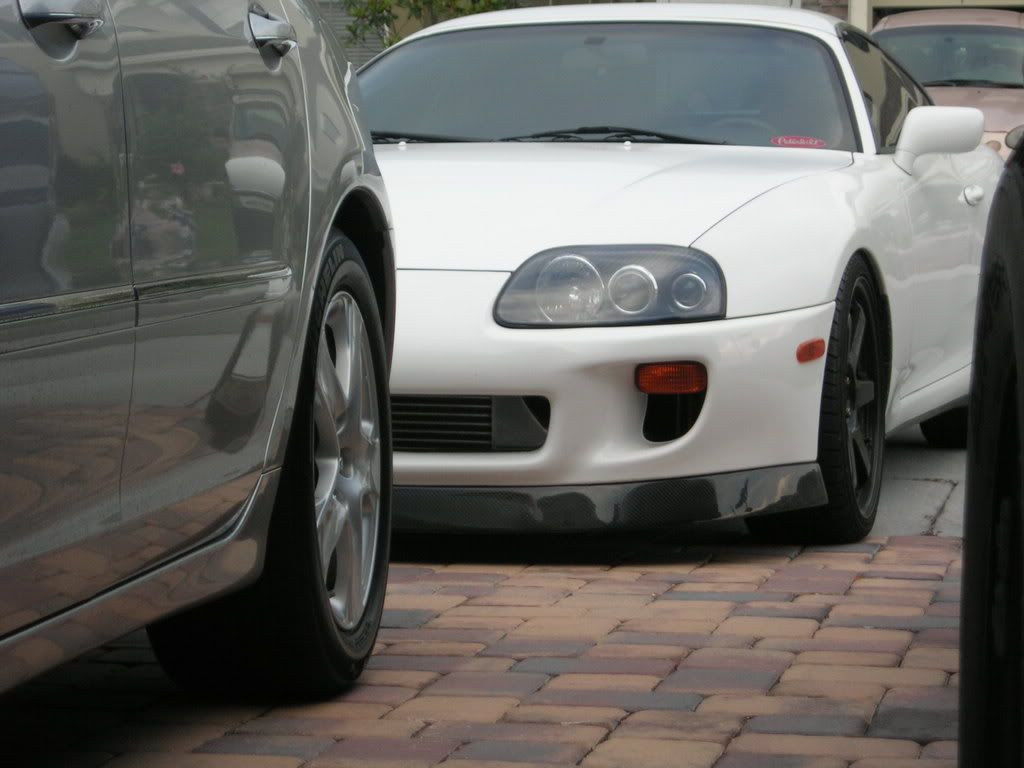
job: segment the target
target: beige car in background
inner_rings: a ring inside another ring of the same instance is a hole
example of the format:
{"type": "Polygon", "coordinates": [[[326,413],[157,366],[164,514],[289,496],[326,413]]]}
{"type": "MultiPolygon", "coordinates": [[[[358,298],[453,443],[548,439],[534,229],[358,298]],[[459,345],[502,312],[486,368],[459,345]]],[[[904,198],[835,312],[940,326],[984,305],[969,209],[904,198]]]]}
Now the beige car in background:
{"type": "Polygon", "coordinates": [[[958,8],[907,12],[886,16],[875,27],[872,34],[882,47],[905,66],[916,79],[924,85],[936,104],[951,106],[969,106],[981,109],[985,115],[985,142],[1006,158],[1010,151],[1005,142],[1006,133],[1024,122],[1024,14],[1014,11],[958,8]]]}

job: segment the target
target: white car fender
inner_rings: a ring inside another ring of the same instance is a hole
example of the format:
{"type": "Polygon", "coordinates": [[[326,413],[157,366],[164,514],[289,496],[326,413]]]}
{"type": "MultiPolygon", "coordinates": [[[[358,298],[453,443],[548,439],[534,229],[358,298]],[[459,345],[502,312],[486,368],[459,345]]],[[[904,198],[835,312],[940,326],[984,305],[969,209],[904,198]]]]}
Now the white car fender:
{"type": "Polygon", "coordinates": [[[901,245],[908,244],[911,236],[901,190],[894,185],[882,189],[878,178],[863,172],[855,165],[844,170],[805,177],[767,191],[719,221],[691,245],[712,255],[720,263],[727,281],[729,317],[760,315],[834,301],[841,277],[852,254],[862,250],[872,255],[884,254],[885,263],[875,264],[882,276],[882,293],[888,293],[890,279],[900,280],[904,270],[898,255],[901,245]]]}
{"type": "Polygon", "coordinates": [[[766,192],[723,219],[692,244],[713,256],[724,270],[727,288],[728,318],[767,314],[834,301],[845,269],[854,253],[863,253],[877,273],[883,298],[891,312],[894,372],[908,356],[912,337],[912,304],[902,298],[907,287],[905,255],[913,238],[904,201],[908,182],[886,171],[885,164],[892,165],[891,158],[858,158],[850,168],[799,179],[766,192]]]}

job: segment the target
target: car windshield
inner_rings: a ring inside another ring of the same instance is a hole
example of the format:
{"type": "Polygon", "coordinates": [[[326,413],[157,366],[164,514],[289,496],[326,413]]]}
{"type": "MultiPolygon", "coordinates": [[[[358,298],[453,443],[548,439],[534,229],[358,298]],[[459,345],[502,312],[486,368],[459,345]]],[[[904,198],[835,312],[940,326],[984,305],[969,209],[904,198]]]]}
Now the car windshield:
{"type": "Polygon", "coordinates": [[[364,107],[375,141],[622,141],[856,149],[848,104],[834,58],[823,42],[804,34],[766,27],[686,23],[566,23],[463,30],[430,36],[397,47],[365,67],[359,75],[364,107]]]}
{"type": "Polygon", "coordinates": [[[880,45],[902,64],[924,86],[982,86],[1019,88],[1024,87],[1024,31],[1015,28],[978,26],[927,26],[899,28],[876,32],[875,37],[880,45]]]}

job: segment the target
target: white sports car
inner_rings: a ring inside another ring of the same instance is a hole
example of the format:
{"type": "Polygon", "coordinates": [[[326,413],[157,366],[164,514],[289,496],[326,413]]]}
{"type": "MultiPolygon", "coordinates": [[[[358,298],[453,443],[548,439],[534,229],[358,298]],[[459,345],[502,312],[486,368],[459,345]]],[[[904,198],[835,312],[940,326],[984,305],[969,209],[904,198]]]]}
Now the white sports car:
{"type": "Polygon", "coordinates": [[[876,513],[886,432],[920,421],[931,440],[948,445],[963,439],[980,250],[1001,160],[981,142],[983,116],[975,109],[932,106],[926,92],[862,32],[824,15],[748,5],[617,4],[527,9],[474,16],[430,27],[379,56],[359,73],[361,93],[397,224],[398,314],[393,376],[396,528],[448,530],[571,530],[670,526],[744,514],[759,532],[824,541],[854,541],[870,532],[876,513]]]}

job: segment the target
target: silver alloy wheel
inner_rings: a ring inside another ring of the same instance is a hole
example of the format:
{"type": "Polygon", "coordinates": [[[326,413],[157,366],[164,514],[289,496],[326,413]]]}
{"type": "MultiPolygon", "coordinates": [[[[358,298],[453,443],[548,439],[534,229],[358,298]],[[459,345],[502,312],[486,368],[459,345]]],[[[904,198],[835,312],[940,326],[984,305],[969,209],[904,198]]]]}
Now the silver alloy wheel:
{"type": "Polygon", "coordinates": [[[314,500],[320,560],[333,616],[342,629],[351,630],[358,624],[366,608],[372,584],[380,523],[380,496],[381,476],[379,404],[370,341],[362,314],[353,296],[346,292],[338,292],[326,307],[317,353],[313,410],[314,500]]]}

